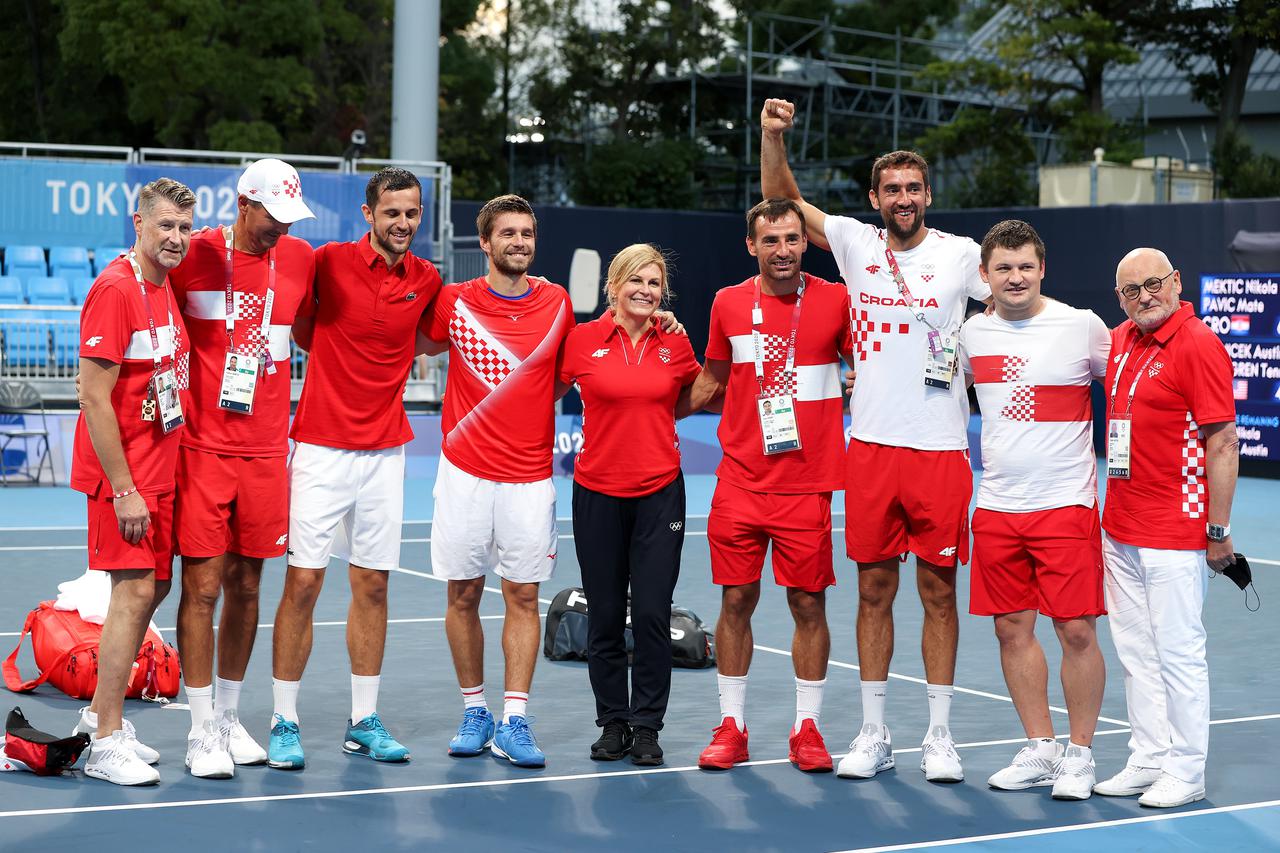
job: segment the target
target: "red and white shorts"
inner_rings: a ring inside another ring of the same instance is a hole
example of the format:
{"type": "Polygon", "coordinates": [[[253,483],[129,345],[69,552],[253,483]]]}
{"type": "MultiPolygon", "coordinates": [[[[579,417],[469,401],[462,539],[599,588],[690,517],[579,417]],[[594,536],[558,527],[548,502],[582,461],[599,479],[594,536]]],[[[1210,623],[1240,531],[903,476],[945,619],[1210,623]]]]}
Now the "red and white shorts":
{"type": "Polygon", "coordinates": [[[271,558],[283,555],[286,551],[289,527],[289,479],[287,457],[243,457],[220,454],[184,446],[180,449],[176,471],[177,495],[175,522],[178,554],[194,558],[214,557],[230,552],[253,558],[271,558]]]}
{"type": "Polygon", "coordinates": [[[978,508],[973,515],[974,552],[971,573],[970,613],[986,617],[1034,609],[1058,621],[1105,614],[1104,574],[1098,509],[1077,505],[1025,513],[1008,513],[978,508]]]}
{"type": "Polygon", "coordinates": [[[742,585],[761,580],[765,551],[772,541],[772,565],[776,584],[809,592],[819,592],[836,583],[833,567],[831,535],[831,493],[782,494],[753,492],[720,479],[714,492],[708,523],[713,582],[720,585],[742,585]]]}
{"type": "Polygon", "coordinates": [[[973,488],[973,477],[967,450],[932,451],[870,443],[851,438],[846,458],[846,547],[849,558],[860,563],[880,562],[910,552],[930,564],[949,567],[969,561],[968,510],[973,488]]]}
{"type": "Polygon", "coordinates": [[[120,533],[113,500],[107,487],[102,487],[107,496],[87,496],[88,550],[88,568],[95,570],[109,571],[154,569],[157,582],[172,579],[174,492],[170,491],[160,495],[143,495],[150,517],[150,522],[142,539],[135,545],[129,544],[120,533]]]}

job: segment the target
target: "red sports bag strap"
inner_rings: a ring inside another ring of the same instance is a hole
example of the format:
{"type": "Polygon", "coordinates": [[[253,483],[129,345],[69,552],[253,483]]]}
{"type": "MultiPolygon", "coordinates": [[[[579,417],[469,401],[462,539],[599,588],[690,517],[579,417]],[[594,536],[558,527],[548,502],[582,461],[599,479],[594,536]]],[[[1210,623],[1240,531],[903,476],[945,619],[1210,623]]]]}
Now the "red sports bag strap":
{"type": "Polygon", "coordinates": [[[23,681],[17,666],[16,660],[23,641],[32,628],[40,608],[36,608],[29,613],[17,646],[3,663],[3,674],[6,687],[15,692],[29,692],[45,682],[54,673],[65,667],[70,657],[87,649],[96,647],[97,642],[82,644],[65,651],[33,680],[23,681]]]}

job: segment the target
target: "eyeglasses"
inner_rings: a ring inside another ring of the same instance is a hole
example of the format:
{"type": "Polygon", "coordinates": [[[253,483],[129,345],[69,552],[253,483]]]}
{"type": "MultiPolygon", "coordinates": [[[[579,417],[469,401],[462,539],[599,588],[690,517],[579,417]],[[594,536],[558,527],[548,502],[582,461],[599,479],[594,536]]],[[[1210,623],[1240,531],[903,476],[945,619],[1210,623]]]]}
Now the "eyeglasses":
{"type": "Polygon", "coordinates": [[[1139,297],[1141,288],[1150,293],[1156,293],[1160,291],[1166,279],[1177,271],[1172,269],[1169,273],[1161,277],[1152,277],[1145,280],[1141,285],[1137,284],[1130,284],[1118,289],[1125,299],[1133,300],[1139,297]]]}

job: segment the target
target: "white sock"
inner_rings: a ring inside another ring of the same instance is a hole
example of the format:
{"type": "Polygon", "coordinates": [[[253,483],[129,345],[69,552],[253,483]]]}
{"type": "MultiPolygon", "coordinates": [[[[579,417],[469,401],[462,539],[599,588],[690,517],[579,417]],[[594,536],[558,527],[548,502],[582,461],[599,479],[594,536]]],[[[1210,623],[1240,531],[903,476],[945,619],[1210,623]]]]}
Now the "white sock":
{"type": "Polygon", "coordinates": [[[717,675],[721,719],[732,718],[740,730],[745,729],[745,697],[747,685],[747,676],[733,676],[717,675]]]}
{"type": "Polygon", "coordinates": [[[351,711],[351,722],[355,724],[375,713],[380,684],[380,675],[366,676],[351,674],[351,692],[352,696],[351,711]]]}
{"type": "Polygon", "coordinates": [[[85,723],[96,731],[98,724],[98,715],[90,709],[86,707],[82,714],[83,719],[85,723]]]}
{"type": "Polygon", "coordinates": [[[863,718],[863,724],[874,724],[883,727],[888,681],[873,681],[861,680],[861,687],[863,718]]]}
{"type": "Polygon", "coordinates": [[[238,712],[238,705],[243,682],[236,680],[230,680],[219,678],[215,678],[214,704],[213,709],[215,718],[220,719],[226,710],[238,712]]]}
{"type": "Polygon", "coordinates": [[[300,681],[288,681],[272,678],[272,685],[274,708],[274,714],[281,716],[284,720],[296,723],[300,723],[297,710],[297,700],[300,688],[300,681]]]}
{"type": "Polygon", "coordinates": [[[796,689],[796,713],[793,731],[798,731],[804,719],[812,719],[816,727],[819,723],[826,680],[812,681],[803,680],[797,677],[795,681],[796,689]]]}
{"type": "Polygon", "coordinates": [[[474,708],[488,708],[484,690],[484,684],[473,687],[460,687],[464,702],[464,710],[474,708]]]}
{"type": "Polygon", "coordinates": [[[202,730],[205,722],[213,720],[214,716],[213,689],[212,685],[203,687],[193,687],[186,684],[185,689],[191,715],[191,724],[190,735],[198,737],[202,730]]]}
{"type": "Polygon", "coordinates": [[[1074,747],[1081,750],[1083,759],[1092,760],[1092,755],[1091,748],[1089,747],[1078,744],[1073,741],[1069,741],[1069,746],[1074,747]]]}
{"type": "Polygon", "coordinates": [[[507,690],[504,697],[503,723],[510,723],[512,717],[517,716],[527,717],[527,706],[529,698],[529,693],[507,690]]]}
{"type": "Polygon", "coordinates": [[[1051,738],[1035,738],[1029,740],[1039,758],[1057,759],[1057,743],[1055,739],[1051,738]]]}
{"type": "Polygon", "coordinates": [[[930,731],[939,726],[949,728],[949,716],[951,703],[955,688],[951,685],[944,685],[926,684],[930,717],[929,727],[930,731]]]}

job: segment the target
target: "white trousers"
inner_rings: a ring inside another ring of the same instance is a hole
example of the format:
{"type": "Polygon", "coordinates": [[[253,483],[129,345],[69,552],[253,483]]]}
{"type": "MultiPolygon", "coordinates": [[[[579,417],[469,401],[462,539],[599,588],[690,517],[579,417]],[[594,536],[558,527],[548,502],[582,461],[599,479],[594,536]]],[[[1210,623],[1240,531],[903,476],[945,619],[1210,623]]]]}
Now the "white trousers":
{"type": "Polygon", "coordinates": [[[1201,617],[1209,577],[1205,551],[1153,549],[1126,545],[1104,534],[1105,588],[1111,634],[1123,669],[1129,719],[1132,729],[1129,765],[1157,768],[1185,782],[1202,785],[1209,739],[1210,700],[1205,631],[1201,617]]]}

